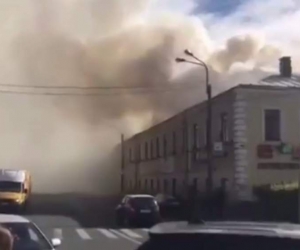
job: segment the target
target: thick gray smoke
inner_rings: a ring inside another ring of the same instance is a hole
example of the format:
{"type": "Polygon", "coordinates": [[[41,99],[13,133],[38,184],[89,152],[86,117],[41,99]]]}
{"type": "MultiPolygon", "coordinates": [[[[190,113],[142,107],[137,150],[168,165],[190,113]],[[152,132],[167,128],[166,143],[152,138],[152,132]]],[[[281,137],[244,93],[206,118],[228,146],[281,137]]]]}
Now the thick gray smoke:
{"type": "Polygon", "coordinates": [[[119,186],[118,158],[111,156],[112,150],[120,141],[121,132],[128,136],[200,100],[203,90],[195,87],[203,76],[200,70],[174,78],[174,68],[186,68],[174,64],[174,58],[186,48],[190,48],[211,64],[212,79],[215,83],[215,93],[240,81],[252,81],[264,74],[259,68],[277,58],[280,53],[277,49],[264,44],[260,44],[255,37],[233,38],[229,40],[226,47],[219,51],[211,51],[208,36],[203,26],[189,19],[175,16],[161,17],[152,22],[144,18],[150,0],[25,0],[21,1],[1,0],[0,7],[0,83],[7,84],[49,86],[142,86],[150,90],[72,90],[60,89],[56,90],[7,87],[1,86],[0,91],[34,92],[42,95],[7,94],[0,92],[1,142],[0,164],[2,168],[26,168],[32,172],[35,192],[92,192],[104,194],[117,193],[119,186]],[[241,77],[241,70],[236,63],[244,63],[249,61],[254,62],[254,68],[245,79],[241,77]],[[43,95],[47,93],[99,94],[99,96],[61,96],[43,95]]]}

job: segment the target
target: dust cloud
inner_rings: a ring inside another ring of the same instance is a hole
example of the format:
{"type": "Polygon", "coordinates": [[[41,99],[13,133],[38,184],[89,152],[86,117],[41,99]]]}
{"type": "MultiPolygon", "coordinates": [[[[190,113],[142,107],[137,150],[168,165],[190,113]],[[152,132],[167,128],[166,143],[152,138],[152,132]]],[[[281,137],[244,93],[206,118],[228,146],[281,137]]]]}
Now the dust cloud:
{"type": "Polygon", "coordinates": [[[33,174],[34,192],[45,193],[78,192],[89,192],[103,194],[113,194],[119,191],[119,169],[120,165],[119,152],[114,152],[123,132],[128,137],[158,121],[167,117],[199,101],[204,92],[201,87],[197,87],[199,79],[204,76],[199,70],[186,73],[189,68],[181,67],[183,71],[180,77],[175,77],[179,66],[174,64],[174,58],[182,53],[183,49],[190,48],[202,58],[208,61],[211,67],[212,79],[216,84],[215,93],[241,81],[245,80],[239,72],[244,72],[237,63],[252,62],[252,69],[247,71],[251,81],[262,75],[260,67],[269,63],[278,57],[281,51],[262,42],[254,36],[236,37],[229,40],[223,49],[214,49],[207,32],[202,23],[191,18],[177,15],[162,15],[153,20],[145,18],[151,0],[26,0],[20,1],[0,0],[0,84],[8,84],[40,86],[45,88],[33,88],[6,86],[0,86],[1,143],[0,162],[2,168],[29,169],[33,174]],[[115,86],[129,87],[134,86],[144,87],[147,89],[49,89],[50,86],[88,87],[115,86]]]}

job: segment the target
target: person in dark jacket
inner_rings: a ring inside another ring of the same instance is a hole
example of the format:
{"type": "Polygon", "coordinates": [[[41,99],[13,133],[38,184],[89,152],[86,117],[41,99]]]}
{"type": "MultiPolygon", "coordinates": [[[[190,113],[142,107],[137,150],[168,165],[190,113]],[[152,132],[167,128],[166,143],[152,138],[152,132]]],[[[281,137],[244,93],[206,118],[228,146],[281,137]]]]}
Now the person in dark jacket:
{"type": "Polygon", "coordinates": [[[188,218],[190,222],[193,222],[197,223],[201,218],[200,217],[200,207],[198,194],[197,185],[193,184],[190,188],[189,193],[189,204],[190,202],[189,209],[189,218],[188,218]]]}
{"type": "Polygon", "coordinates": [[[224,217],[224,213],[226,206],[227,195],[226,191],[227,192],[226,188],[227,180],[226,178],[222,178],[221,181],[221,185],[216,191],[215,199],[215,203],[217,214],[218,219],[223,219],[224,217]]]}

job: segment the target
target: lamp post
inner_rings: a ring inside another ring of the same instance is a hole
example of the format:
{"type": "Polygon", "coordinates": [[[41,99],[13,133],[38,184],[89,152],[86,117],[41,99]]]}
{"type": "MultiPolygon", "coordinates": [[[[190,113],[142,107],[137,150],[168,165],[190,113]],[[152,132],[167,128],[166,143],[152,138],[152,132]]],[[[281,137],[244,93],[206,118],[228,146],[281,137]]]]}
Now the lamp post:
{"type": "Polygon", "coordinates": [[[208,67],[205,62],[196,57],[193,53],[188,50],[183,51],[187,56],[191,57],[197,61],[192,61],[182,58],[176,58],[175,62],[179,63],[183,63],[181,62],[193,64],[203,67],[205,70],[205,82],[206,84],[207,102],[206,132],[207,152],[207,181],[206,186],[208,195],[210,195],[213,189],[213,164],[212,159],[213,161],[212,146],[212,132],[211,134],[212,126],[212,113],[211,92],[211,85],[209,81],[209,72],[208,67]]]}

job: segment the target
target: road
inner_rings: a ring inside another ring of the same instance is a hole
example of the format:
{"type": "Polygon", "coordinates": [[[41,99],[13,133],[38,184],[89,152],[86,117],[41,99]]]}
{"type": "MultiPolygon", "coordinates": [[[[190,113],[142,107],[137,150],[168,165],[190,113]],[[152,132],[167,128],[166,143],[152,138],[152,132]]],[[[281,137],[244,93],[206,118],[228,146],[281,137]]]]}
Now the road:
{"type": "Polygon", "coordinates": [[[114,208],[119,198],[113,197],[101,197],[89,195],[69,194],[61,195],[34,195],[32,199],[29,212],[25,216],[36,223],[49,238],[57,237],[62,239],[62,246],[58,249],[67,250],[67,249],[78,250],[86,249],[93,250],[99,249],[108,250],[135,250],[147,240],[147,228],[118,228],[114,226],[114,208]]]}

